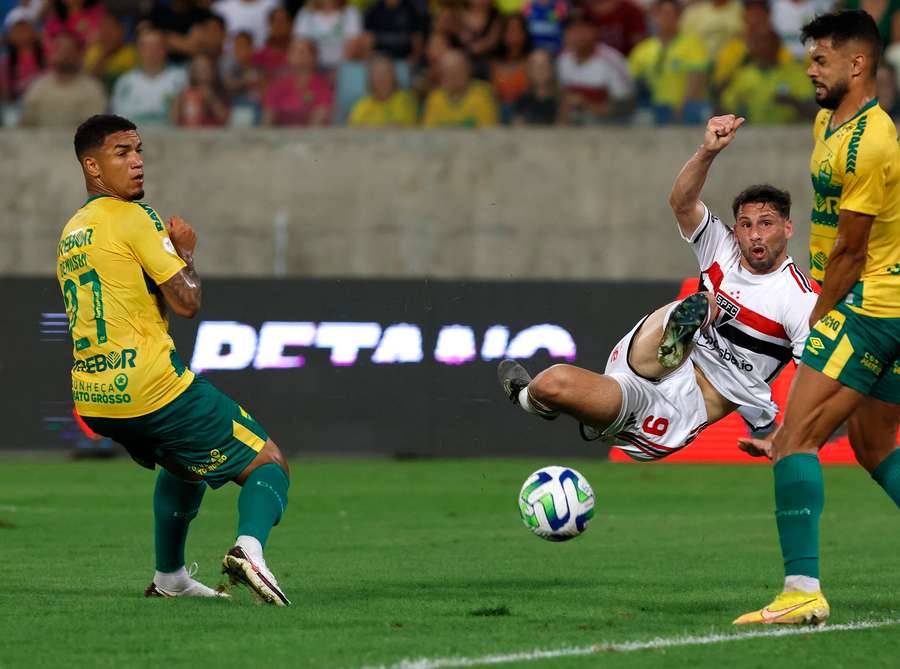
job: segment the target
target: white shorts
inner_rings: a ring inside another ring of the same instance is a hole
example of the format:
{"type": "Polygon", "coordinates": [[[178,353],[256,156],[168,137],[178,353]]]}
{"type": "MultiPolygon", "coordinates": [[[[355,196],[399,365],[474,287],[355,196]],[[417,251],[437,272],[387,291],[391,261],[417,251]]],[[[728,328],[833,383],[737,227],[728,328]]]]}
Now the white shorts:
{"type": "Polygon", "coordinates": [[[628,363],[628,356],[634,335],[646,319],[640,322],[616,345],[611,353],[604,373],[619,383],[623,398],[622,406],[616,420],[599,434],[604,442],[621,450],[633,459],[644,461],[661,459],[689,445],[707,425],[708,418],[702,393],[695,376],[693,364],[689,361],[660,381],[649,380],[636,373],[628,363]]]}

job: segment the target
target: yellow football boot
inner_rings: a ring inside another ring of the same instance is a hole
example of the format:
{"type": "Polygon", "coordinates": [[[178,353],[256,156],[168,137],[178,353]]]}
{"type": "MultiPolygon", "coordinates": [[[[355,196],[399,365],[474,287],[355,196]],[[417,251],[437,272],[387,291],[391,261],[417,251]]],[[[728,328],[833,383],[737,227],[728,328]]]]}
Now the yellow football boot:
{"type": "Polygon", "coordinates": [[[821,592],[810,593],[804,592],[781,592],[772,603],[760,610],[744,614],[732,622],[736,625],[755,624],[796,624],[823,625],[830,614],[830,608],[828,603],[821,592]]]}

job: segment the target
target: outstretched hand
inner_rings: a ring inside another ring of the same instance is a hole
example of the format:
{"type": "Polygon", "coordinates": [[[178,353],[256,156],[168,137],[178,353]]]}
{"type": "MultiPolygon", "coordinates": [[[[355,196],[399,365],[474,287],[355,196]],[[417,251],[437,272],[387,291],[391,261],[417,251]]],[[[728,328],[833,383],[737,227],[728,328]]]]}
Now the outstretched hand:
{"type": "Polygon", "coordinates": [[[738,117],[732,114],[713,117],[708,121],[704,135],[703,146],[706,149],[717,153],[729,145],[734,139],[738,130],[744,123],[746,119],[743,117],[738,117]]]}
{"type": "Polygon", "coordinates": [[[753,457],[765,457],[772,460],[772,441],[769,439],[764,439],[747,437],[738,439],[738,448],[753,457]]]}

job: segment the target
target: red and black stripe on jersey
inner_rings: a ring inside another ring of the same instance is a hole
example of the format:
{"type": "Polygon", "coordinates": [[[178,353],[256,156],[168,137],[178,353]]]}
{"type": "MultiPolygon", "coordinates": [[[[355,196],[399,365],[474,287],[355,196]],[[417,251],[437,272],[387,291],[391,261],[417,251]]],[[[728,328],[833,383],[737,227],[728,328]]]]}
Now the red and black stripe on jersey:
{"type": "Polygon", "coordinates": [[[673,447],[653,442],[634,432],[625,431],[617,433],[616,438],[626,442],[638,450],[638,454],[632,451],[625,451],[629,456],[637,460],[656,460],[664,458],[686,447],[707,427],[708,423],[704,421],[692,430],[680,445],[673,447]]]}
{"type": "MultiPolygon", "coordinates": [[[[714,263],[702,273],[701,282],[705,284],[707,277],[711,285],[707,288],[718,295],[722,295],[739,308],[733,320],[739,323],[742,327],[737,327],[731,323],[732,318],[713,327],[716,333],[734,345],[752,352],[772,358],[777,361],[777,366],[767,377],[767,381],[775,378],[787,362],[794,358],[790,339],[782,324],[752,310],[720,287],[724,279],[724,274],[718,262],[714,263]],[[782,340],[776,342],[771,339],[782,340]]],[[[803,292],[812,292],[812,285],[802,283],[800,277],[794,277],[803,292]]],[[[785,266],[785,270],[792,267],[792,263],[785,266]]]]}

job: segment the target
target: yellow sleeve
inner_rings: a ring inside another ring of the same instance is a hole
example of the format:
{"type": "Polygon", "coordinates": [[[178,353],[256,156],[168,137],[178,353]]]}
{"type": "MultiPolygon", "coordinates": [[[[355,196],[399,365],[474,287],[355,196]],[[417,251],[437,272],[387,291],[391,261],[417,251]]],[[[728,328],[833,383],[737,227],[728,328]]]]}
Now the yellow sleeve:
{"type": "Polygon", "coordinates": [[[353,126],[358,126],[365,125],[364,119],[365,120],[368,104],[369,97],[364,97],[357,101],[354,105],[348,120],[348,125],[353,126]]]}
{"type": "Polygon", "coordinates": [[[157,213],[149,206],[139,203],[133,203],[132,213],[122,224],[127,244],[146,273],[157,285],[164,283],[186,266],[185,262],[179,257],[157,213]]]}
{"type": "Polygon", "coordinates": [[[486,84],[484,87],[479,87],[479,93],[476,99],[476,107],[475,111],[477,122],[477,127],[488,127],[497,125],[498,119],[498,110],[492,92],[486,84]]]}
{"type": "Polygon", "coordinates": [[[882,210],[885,198],[886,172],[890,163],[889,152],[896,141],[895,137],[879,136],[876,128],[860,131],[860,123],[872,120],[867,117],[862,117],[851,135],[846,148],[840,208],[866,215],[876,215],[882,210]]]}
{"type": "Polygon", "coordinates": [[[396,121],[398,125],[405,127],[410,127],[415,125],[417,120],[417,111],[415,102],[410,94],[405,91],[401,91],[398,100],[396,121]]]}

